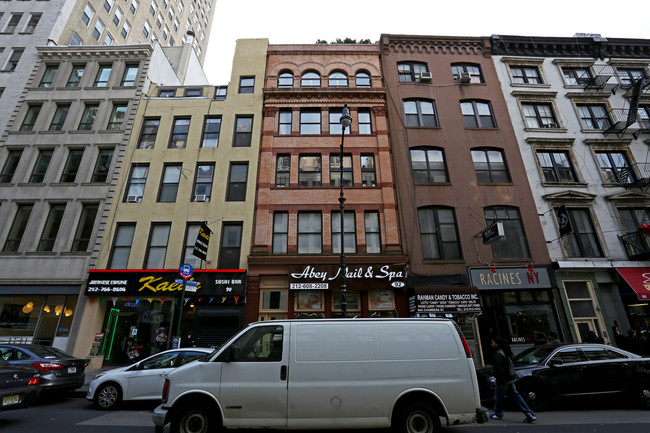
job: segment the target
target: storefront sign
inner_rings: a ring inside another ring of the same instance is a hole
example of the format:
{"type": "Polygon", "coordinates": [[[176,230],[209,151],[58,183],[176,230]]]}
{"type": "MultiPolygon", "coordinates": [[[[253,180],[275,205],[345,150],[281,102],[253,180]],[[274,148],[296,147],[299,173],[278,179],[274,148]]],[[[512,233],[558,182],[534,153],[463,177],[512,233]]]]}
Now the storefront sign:
{"type": "MultiPolygon", "coordinates": [[[[89,296],[115,295],[144,297],[159,296],[180,296],[184,284],[176,282],[179,272],[175,270],[156,271],[138,270],[89,270],[89,277],[85,292],[89,296]]],[[[245,295],[246,281],[246,270],[194,270],[193,276],[188,279],[189,284],[196,285],[195,292],[187,291],[186,296],[240,296],[245,295]]]]}
{"type": "Polygon", "coordinates": [[[480,290],[502,290],[525,289],[539,289],[552,288],[547,270],[544,268],[530,268],[520,267],[516,268],[510,267],[496,267],[494,272],[489,268],[474,268],[469,270],[471,283],[480,290]]]}
{"type": "Polygon", "coordinates": [[[209,242],[211,231],[206,223],[202,223],[199,229],[197,237],[194,248],[192,254],[197,257],[204,261],[207,259],[207,254],[209,242]]]}
{"type": "MultiPolygon", "coordinates": [[[[399,265],[351,265],[346,267],[346,288],[350,290],[367,290],[395,288],[404,288],[406,279],[406,271],[404,263],[399,265]]],[[[333,265],[304,265],[302,266],[291,266],[289,277],[290,287],[296,289],[305,289],[310,288],[304,284],[318,284],[325,289],[339,289],[341,276],[340,267],[333,265]]]]}
{"type": "Polygon", "coordinates": [[[414,287],[411,291],[409,298],[409,310],[412,315],[418,314],[437,313],[477,313],[481,311],[479,291],[476,287],[466,286],[459,287],[451,286],[442,286],[438,287],[432,286],[430,287],[414,287]]]}

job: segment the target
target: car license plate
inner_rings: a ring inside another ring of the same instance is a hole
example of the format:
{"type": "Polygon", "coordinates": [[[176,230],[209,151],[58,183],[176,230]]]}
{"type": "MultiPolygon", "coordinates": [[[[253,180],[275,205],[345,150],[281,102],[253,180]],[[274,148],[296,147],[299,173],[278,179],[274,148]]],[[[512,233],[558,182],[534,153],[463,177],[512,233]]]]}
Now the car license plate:
{"type": "Polygon", "coordinates": [[[71,374],[75,374],[77,371],[76,367],[69,367],[68,369],[68,373],[71,374]]]}
{"type": "Polygon", "coordinates": [[[15,395],[9,395],[4,397],[3,400],[3,406],[7,406],[17,404],[19,403],[19,395],[17,394],[15,395]]]}

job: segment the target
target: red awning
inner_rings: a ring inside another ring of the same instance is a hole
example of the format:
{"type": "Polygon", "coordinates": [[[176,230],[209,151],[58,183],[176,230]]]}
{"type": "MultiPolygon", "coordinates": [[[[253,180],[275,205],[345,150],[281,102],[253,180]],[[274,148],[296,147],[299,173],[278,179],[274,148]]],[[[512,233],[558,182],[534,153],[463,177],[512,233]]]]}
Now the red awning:
{"type": "Polygon", "coordinates": [[[638,299],[642,301],[650,301],[650,268],[646,267],[641,267],[637,268],[616,268],[619,273],[634,291],[637,295],[638,299]]]}

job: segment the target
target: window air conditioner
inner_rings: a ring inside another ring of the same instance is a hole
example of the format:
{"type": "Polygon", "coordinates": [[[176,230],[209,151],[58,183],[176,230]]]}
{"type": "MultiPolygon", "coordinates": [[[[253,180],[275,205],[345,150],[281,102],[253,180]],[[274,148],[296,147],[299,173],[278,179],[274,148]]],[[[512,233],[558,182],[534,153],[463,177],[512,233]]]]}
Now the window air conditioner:
{"type": "Polygon", "coordinates": [[[462,72],[459,78],[459,83],[465,84],[469,84],[471,81],[471,77],[469,73],[467,72],[462,72]]]}
{"type": "Polygon", "coordinates": [[[421,72],[420,75],[420,82],[431,82],[432,78],[432,76],[431,72],[421,72]]]}
{"type": "Polygon", "coordinates": [[[557,123],[548,123],[541,126],[544,128],[557,128],[559,127],[557,123]]]}
{"type": "Polygon", "coordinates": [[[126,202],[131,203],[136,203],[141,202],[142,196],[130,195],[128,196],[127,197],[126,202]]]}
{"type": "Polygon", "coordinates": [[[204,194],[199,194],[201,195],[195,195],[194,197],[194,201],[197,202],[208,202],[210,197],[204,194]]]}

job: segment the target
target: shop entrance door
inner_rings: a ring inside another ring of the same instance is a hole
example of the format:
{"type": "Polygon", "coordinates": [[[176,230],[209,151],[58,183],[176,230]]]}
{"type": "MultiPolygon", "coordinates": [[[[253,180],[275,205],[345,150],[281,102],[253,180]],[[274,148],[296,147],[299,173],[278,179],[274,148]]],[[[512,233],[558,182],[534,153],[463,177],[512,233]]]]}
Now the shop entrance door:
{"type": "Polygon", "coordinates": [[[599,332],[593,320],[574,320],[575,325],[578,331],[579,335],[580,342],[585,342],[585,338],[592,332],[597,335],[599,335],[599,332]]]}

